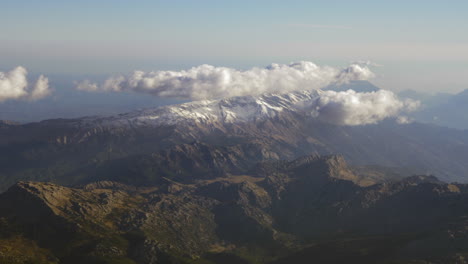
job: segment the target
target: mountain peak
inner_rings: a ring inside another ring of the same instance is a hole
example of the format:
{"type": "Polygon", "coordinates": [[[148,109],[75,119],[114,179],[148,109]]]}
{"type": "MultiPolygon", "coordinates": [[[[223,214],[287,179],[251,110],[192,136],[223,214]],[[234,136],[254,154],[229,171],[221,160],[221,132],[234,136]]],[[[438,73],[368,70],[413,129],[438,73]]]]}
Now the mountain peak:
{"type": "Polygon", "coordinates": [[[381,89],[370,82],[369,81],[357,80],[353,80],[355,81],[351,81],[348,83],[337,85],[331,85],[323,89],[326,90],[331,90],[339,92],[343,91],[352,90],[356,91],[357,92],[375,92],[381,90],[381,89]]]}
{"type": "Polygon", "coordinates": [[[323,91],[317,90],[306,90],[288,93],[275,93],[265,94],[258,96],[240,96],[215,100],[204,100],[185,103],[177,105],[165,106],[153,109],[148,109],[119,115],[114,117],[103,119],[108,123],[114,125],[123,125],[128,123],[142,125],[172,125],[180,123],[199,123],[203,124],[220,122],[225,123],[245,122],[252,121],[261,120],[278,116],[281,112],[294,111],[299,110],[317,97],[323,91]]]}

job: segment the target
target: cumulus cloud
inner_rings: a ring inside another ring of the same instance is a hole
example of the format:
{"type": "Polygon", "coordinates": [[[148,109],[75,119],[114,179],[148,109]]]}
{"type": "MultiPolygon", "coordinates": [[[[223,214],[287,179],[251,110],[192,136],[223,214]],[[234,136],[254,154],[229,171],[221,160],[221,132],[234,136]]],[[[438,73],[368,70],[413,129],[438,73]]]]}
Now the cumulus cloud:
{"type": "Polygon", "coordinates": [[[319,89],[332,84],[342,84],[354,80],[367,80],[375,76],[366,65],[355,63],[343,69],[317,65],[311,62],[302,61],[289,64],[272,64],[264,68],[255,67],[249,70],[243,71],[225,67],[216,67],[209,65],[203,65],[186,70],[178,71],[156,71],[150,72],[136,71],[129,75],[111,77],[101,84],[85,81],[77,83],[76,88],[85,91],[131,91],[151,94],[155,96],[189,99],[193,100],[222,98],[236,96],[255,95],[274,92],[288,92],[298,90],[308,90],[319,89]]]}
{"type": "Polygon", "coordinates": [[[408,123],[409,119],[399,114],[412,111],[418,108],[420,103],[409,99],[403,100],[399,99],[394,93],[385,90],[381,90],[374,92],[362,93],[358,93],[352,90],[342,92],[328,91],[322,91],[318,97],[311,102],[310,109],[312,109],[312,116],[322,121],[338,125],[348,125],[352,126],[357,125],[374,124],[386,118],[396,118],[397,122],[402,123],[408,123]]]}
{"type": "Polygon", "coordinates": [[[342,70],[336,77],[335,83],[340,84],[344,84],[354,80],[367,80],[372,78],[375,76],[373,72],[366,66],[365,66],[355,63],[342,70]]]}
{"type": "Polygon", "coordinates": [[[410,118],[406,116],[399,116],[398,118],[397,116],[396,122],[399,124],[409,124],[413,122],[414,121],[410,118]]]}
{"type": "Polygon", "coordinates": [[[51,91],[49,87],[49,83],[48,78],[47,78],[42,75],[41,75],[36,82],[33,89],[31,91],[29,97],[32,100],[36,100],[41,99],[51,94],[51,91]]]}
{"type": "Polygon", "coordinates": [[[27,76],[27,70],[23,67],[20,66],[6,73],[0,71],[0,102],[12,99],[16,99],[37,100],[43,98],[47,96],[51,93],[48,82],[47,78],[41,75],[38,79],[35,84],[31,85],[28,83],[27,76]]]}
{"type": "Polygon", "coordinates": [[[301,90],[318,90],[317,96],[308,102],[301,103],[304,110],[309,111],[313,117],[322,121],[338,125],[358,125],[373,124],[387,118],[394,118],[397,122],[403,124],[411,121],[402,114],[415,110],[419,106],[419,102],[410,100],[401,100],[392,92],[384,90],[374,92],[360,93],[351,90],[340,92],[319,90],[332,84],[339,85],[358,80],[369,80],[375,76],[368,66],[379,66],[369,61],[360,61],[352,63],[346,68],[340,69],[324,66],[319,66],[311,62],[301,61],[288,64],[272,64],[264,68],[257,67],[243,71],[225,67],[216,67],[209,65],[203,65],[186,70],[178,71],[156,71],[150,72],[136,71],[129,75],[112,76],[100,84],[88,81],[84,81],[76,84],[77,89],[87,91],[111,91],[115,92],[130,91],[150,94],[160,97],[180,98],[193,100],[227,98],[237,96],[256,95],[268,93],[284,93],[301,90]]]}

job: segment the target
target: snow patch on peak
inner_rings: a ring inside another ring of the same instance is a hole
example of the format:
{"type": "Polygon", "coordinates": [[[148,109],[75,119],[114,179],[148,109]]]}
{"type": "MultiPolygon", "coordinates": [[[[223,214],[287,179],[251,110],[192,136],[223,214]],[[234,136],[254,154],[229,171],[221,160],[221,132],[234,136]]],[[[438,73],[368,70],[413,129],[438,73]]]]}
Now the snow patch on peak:
{"type": "Polygon", "coordinates": [[[380,90],[375,92],[357,93],[352,90],[340,92],[317,90],[306,90],[287,93],[271,93],[258,96],[240,96],[216,100],[204,100],[175,105],[143,110],[120,115],[95,121],[104,126],[123,126],[127,125],[142,126],[156,126],[182,124],[203,124],[226,123],[237,123],[263,120],[276,117],[281,113],[288,112],[302,113],[321,121],[337,125],[357,125],[374,124],[386,118],[398,118],[401,112],[411,111],[418,106],[418,102],[410,101],[401,101],[390,91],[380,90]]]}
{"type": "Polygon", "coordinates": [[[225,123],[247,122],[249,121],[262,120],[277,116],[280,113],[286,111],[296,111],[319,95],[321,91],[304,91],[281,94],[276,93],[266,94],[259,96],[241,96],[228,98],[217,100],[205,100],[197,101],[176,105],[166,106],[153,109],[147,109],[120,115],[106,120],[109,125],[122,125],[126,124],[141,125],[152,125],[156,126],[163,125],[174,125],[180,123],[196,123],[205,124],[218,122],[225,123]]]}

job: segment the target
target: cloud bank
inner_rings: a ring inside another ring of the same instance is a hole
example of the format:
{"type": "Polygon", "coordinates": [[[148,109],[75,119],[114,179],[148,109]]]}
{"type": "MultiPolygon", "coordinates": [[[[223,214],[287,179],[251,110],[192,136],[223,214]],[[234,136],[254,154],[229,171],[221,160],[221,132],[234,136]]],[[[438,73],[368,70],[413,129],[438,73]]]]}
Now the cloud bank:
{"type": "Polygon", "coordinates": [[[342,92],[328,91],[323,91],[311,104],[312,116],[322,121],[338,125],[351,125],[349,126],[359,125],[374,124],[387,118],[396,118],[397,122],[401,124],[408,123],[408,118],[404,116],[400,116],[401,113],[414,111],[418,108],[420,103],[409,99],[401,100],[392,92],[384,90],[380,90],[375,92],[363,93],[358,93],[352,90],[342,92]]]}
{"type": "Polygon", "coordinates": [[[47,96],[51,93],[48,82],[48,78],[41,75],[36,82],[32,85],[29,84],[27,78],[27,70],[23,67],[19,66],[9,72],[0,72],[0,102],[16,99],[35,100],[41,99],[47,96]]]}
{"type": "Polygon", "coordinates": [[[114,76],[99,84],[88,81],[77,83],[76,89],[87,91],[110,91],[115,92],[130,91],[149,94],[159,97],[188,99],[189,100],[216,99],[238,96],[258,95],[268,93],[285,93],[302,90],[318,90],[318,96],[305,105],[313,117],[322,121],[338,125],[358,125],[373,124],[388,118],[394,118],[400,123],[408,123],[409,119],[399,114],[415,110],[419,106],[419,102],[408,100],[401,100],[390,91],[380,90],[376,92],[360,93],[350,90],[342,92],[324,91],[320,89],[330,85],[340,85],[356,80],[368,80],[374,77],[374,73],[368,68],[374,64],[367,61],[356,62],[343,69],[339,69],[326,66],[322,67],[306,60],[289,64],[272,64],[264,68],[257,67],[244,71],[237,70],[232,68],[203,65],[186,70],[178,71],[156,71],[150,72],[136,71],[129,75],[114,76]]]}
{"type": "Polygon", "coordinates": [[[375,76],[366,65],[355,63],[343,69],[339,69],[325,66],[321,67],[311,62],[302,61],[289,64],[272,64],[264,68],[255,67],[249,70],[243,71],[225,67],[217,67],[209,65],[203,65],[186,70],[178,71],[156,71],[150,72],[136,71],[126,76],[121,75],[112,77],[101,84],[84,81],[76,85],[76,89],[87,91],[112,91],[116,92],[131,91],[151,94],[158,97],[177,98],[194,100],[223,98],[236,96],[255,95],[274,92],[287,92],[299,90],[308,90],[319,89],[332,84],[342,84],[354,80],[367,80],[375,76]]]}

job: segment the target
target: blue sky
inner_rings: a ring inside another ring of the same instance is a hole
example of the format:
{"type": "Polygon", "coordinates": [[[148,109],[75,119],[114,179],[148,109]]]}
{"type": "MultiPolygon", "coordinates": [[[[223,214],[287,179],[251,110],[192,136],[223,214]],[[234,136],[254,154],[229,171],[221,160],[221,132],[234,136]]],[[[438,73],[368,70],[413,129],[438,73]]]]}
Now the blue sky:
{"type": "Polygon", "coordinates": [[[321,64],[344,66],[354,60],[369,60],[384,66],[373,69],[379,74],[374,82],[385,88],[395,90],[410,89],[436,91],[459,91],[468,87],[468,1],[249,1],[146,1],[102,0],[60,1],[56,0],[30,1],[1,1],[0,22],[3,27],[0,36],[0,71],[5,71],[19,65],[26,67],[33,73],[60,74],[108,74],[136,70],[182,69],[204,63],[245,69],[255,66],[264,66],[273,62],[284,63],[300,60],[308,60],[321,64]]]}

